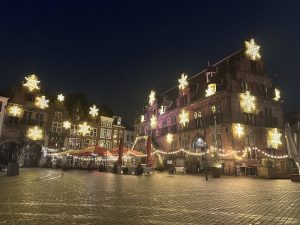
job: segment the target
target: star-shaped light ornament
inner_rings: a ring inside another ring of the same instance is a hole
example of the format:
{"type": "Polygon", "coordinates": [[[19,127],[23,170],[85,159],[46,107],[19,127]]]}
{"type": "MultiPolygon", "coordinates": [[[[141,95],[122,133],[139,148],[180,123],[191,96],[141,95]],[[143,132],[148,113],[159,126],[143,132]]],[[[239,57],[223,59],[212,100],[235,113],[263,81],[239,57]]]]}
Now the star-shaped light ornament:
{"type": "Polygon", "coordinates": [[[254,39],[252,39],[248,42],[249,41],[245,41],[246,52],[245,50],[245,52],[248,57],[252,60],[259,60],[261,57],[260,52],[259,54],[260,46],[255,43],[254,39]]]}
{"type": "Polygon", "coordinates": [[[89,114],[93,117],[99,116],[98,115],[98,113],[99,109],[95,106],[97,105],[94,105],[88,109],[91,109],[89,110],[89,114]]]}
{"type": "Polygon", "coordinates": [[[63,127],[66,129],[70,129],[71,127],[71,123],[68,121],[64,121],[63,123],[63,127]]]}
{"type": "Polygon", "coordinates": [[[89,133],[90,133],[90,126],[86,124],[88,123],[84,122],[83,124],[79,124],[78,128],[79,126],[78,133],[80,133],[84,136],[89,133]]]}
{"type": "Polygon", "coordinates": [[[214,95],[216,92],[216,84],[212,83],[213,84],[209,84],[207,89],[206,90],[206,97],[208,97],[214,95]]]}
{"type": "Polygon", "coordinates": [[[236,133],[238,137],[239,137],[243,136],[244,132],[244,128],[239,124],[237,124],[235,128],[236,133]]]}
{"type": "Polygon", "coordinates": [[[59,94],[57,97],[57,100],[61,102],[63,102],[65,98],[63,94],[59,94]]]}
{"type": "Polygon", "coordinates": [[[270,144],[273,148],[277,149],[278,147],[278,146],[282,144],[281,139],[282,134],[279,132],[278,132],[277,128],[272,129],[274,130],[269,131],[269,138],[270,144]]]}
{"type": "Polygon", "coordinates": [[[35,101],[35,105],[40,108],[43,109],[47,108],[48,106],[49,108],[49,100],[45,98],[47,97],[43,96],[40,96],[42,97],[37,96],[39,97],[36,97],[35,101]]]}
{"type": "Polygon", "coordinates": [[[182,123],[182,126],[185,126],[189,121],[189,112],[188,112],[183,109],[179,115],[179,121],[181,125],[182,123]]]}
{"type": "Polygon", "coordinates": [[[241,105],[244,111],[244,112],[248,113],[252,113],[256,109],[255,98],[253,95],[251,95],[249,91],[244,92],[246,93],[242,93],[240,97],[241,97],[241,105]]]}
{"type": "Polygon", "coordinates": [[[152,105],[154,104],[155,100],[155,95],[156,95],[155,91],[151,90],[149,97],[149,104],[152,105]]]}
{"type": "Polygon", "coordinates": [[[157,117],[155,115],[152,115],[151,119],[150,117],[150,125],[152,129],[155,129],[157,125],[157,117]]]}
{"type": "Polygon", "coordinates": [[[40,89],[38,85],[40,82],[37,77],[37,76],[33,74],[31,75],[30,75],[26,77],[25,78],[26,82],[23,85],[23,86],[28,88],[30,92],[35,91],[33,90],[38,90],[40,89]]]}
{"type": "Polygon", "coordinates": [[[183,90],[188,86],[187,75],[185,75],[184,73],[182,74],[180,79],[178,79],[179,85],[179,89],[182,90],[183,90]]]}
{"type": "Polygon", "coordinates": [[[173,134],[168,133],[166,137],[166,139],[169,144],[172,143],[173,139],[173,134]]]}
{"type": "Polygon", "coordinates": [[[29,128],[27,131],[27,137],[32,140],[39,140],[43,139],[43,130],[37,126],[36,126],[32,128],[29,128]]]}
{"type": "Polygon", "coordinates": [[[13,106],[9,106],[8,111],[9,115],[15,117],[21,117],[21,116],[23,112],[23,110],[20,106],[16,105],[11,105],[13,106]]]}
{"type": "Polygon", "coordinates": [[[275,88],[275,95],[274,99],[275,101],[279,101],[281,97],[281,94],[279,89],[275,88]]]}

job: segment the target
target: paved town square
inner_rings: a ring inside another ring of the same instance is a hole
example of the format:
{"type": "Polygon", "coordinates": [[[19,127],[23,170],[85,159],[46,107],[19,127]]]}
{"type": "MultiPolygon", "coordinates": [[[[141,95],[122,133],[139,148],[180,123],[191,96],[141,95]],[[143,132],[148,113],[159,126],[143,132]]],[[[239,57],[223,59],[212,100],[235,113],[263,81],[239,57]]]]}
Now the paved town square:
{"type": "Polygon", "coordinates": [[[117,224],[300,224],[300,183],[294,183],[289,180],[267,180],[250,177],[222,177],[218,179],[209,178],[208,183],[202,176],[180,175],[169,175],[165,173],[156,173],[152,175],[137,176],[74,170],[67,171],[47,169],[21,169],[20,176],[12,177],[5,176],[4,172],[0,172],[0,224],[117,224]]]}

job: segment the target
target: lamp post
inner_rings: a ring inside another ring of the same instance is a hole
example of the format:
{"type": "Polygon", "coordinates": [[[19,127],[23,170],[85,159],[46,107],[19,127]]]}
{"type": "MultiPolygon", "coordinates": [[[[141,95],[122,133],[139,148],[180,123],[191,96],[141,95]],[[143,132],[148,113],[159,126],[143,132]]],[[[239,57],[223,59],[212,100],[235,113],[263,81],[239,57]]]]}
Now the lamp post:
{"type": "Polygon", "coordinates": [[[205,170],[205,178],[207,182],[208,180],[207,165],[208,164],[207,161],[207,145],[205,142],[205,148],[204,146],[205,150],[204,160],[205,170]]]}

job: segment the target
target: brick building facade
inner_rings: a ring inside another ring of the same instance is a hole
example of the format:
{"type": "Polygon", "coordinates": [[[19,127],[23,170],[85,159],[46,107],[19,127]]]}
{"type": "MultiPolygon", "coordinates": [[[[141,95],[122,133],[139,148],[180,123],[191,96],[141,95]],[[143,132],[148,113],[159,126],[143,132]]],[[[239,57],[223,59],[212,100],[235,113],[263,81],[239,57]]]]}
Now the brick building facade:
{"type": "MultiPolygon", "coordinates": [[[[215,152],[219,157],[219,161],[222,165],[225,173],[233,172],[238,165],[246,169],[260,164],[262,158],[275,158],[282,171],[286,165],[286,151],[283,128],[283,121],[281,101],[279,88],[273,84],[271,77],[266,71],[258,52],[249,52],[249,48],[245,48],[208,67],[199,73],[187,79],[182,75],[179,86],[170,89],[155,96],[149,96],[149,104],[145,109],[140,122],[135,125],[135,132],[139,135],[151,135],[154,146],[163,151],[170,152],[182,149],[190,153],[203,153],[207,148],[209,153],[215,152]],[[167,140],[167,134],[172,135],[172,141],[167,140]]],[[[186,158],[187,154],[179,153],[178,158],[186,158]]],[[[255,44],[252,40],[246,43],[255,44]]]]}

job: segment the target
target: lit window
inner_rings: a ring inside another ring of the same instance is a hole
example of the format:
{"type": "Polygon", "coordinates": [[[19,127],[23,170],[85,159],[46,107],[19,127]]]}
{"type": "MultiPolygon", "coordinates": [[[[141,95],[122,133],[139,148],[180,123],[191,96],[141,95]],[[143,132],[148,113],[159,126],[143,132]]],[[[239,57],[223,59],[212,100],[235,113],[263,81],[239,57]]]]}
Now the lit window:
{"type": "Polygon", "coordinates": [[[61,133],[62,129],[62,123],[57,122],[53,122],[52,125],[52,132],[61,133]]]}

